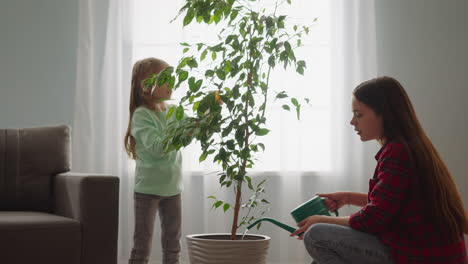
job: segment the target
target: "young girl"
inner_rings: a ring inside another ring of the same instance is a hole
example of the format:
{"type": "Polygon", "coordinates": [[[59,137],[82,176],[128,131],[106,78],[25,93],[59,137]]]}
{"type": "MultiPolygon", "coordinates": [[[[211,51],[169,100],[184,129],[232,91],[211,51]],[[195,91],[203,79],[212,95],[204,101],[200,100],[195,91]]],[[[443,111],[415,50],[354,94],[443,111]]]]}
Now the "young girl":
{"type": "Polygon", "coordinates": [[[350,123],[363,141],[376,139],[382,146],[376,156],[377,164],[373,178],[369,182],[369,193],[339,192],[319,195],[326,198],[325,203],[332,212],[346,204],[361,206],[361,210],[349,217],[310,216],[298,224],[299,228],[292,236],[307,231],[303,237],[306,248],[316,263],[446,263],[465,263],[466,259],[465,243],[463,237],[468,231],[467,216],[459,194],[450,173],[416,118],[415,112],[406,92],[397,80],[387,77],[381,77],[364,82],[353,91],[352,105],[353,117],[350,123]]]}
{"type": "Polygon", "coordinates": [[[158,211],[161,223],[161,240],[163,256],[163,264],[175,264],[179,262],[181,227],[181,195],[182,189],[181,154],[176,151],[164,153],[161,143],[165,136],[166,123],[174,120],[166,120],[167,106],[164,100],[171,98],[172,91],[165,85],[157,86],[152,93],[150,89],[145,89],[142,83],[144,79],[159,73],[170,65],[162,60],[153,58],[148,58],[136,62],[133,68],[131,88],[130,107],[130,119],[125,139],[126,151],[131,158],[136,160],[134,201],[135,209],[135,220],[134,243],[130,258],[129,264],[138,264],[147,263],[150,253],[155,216],[158,211]]]}

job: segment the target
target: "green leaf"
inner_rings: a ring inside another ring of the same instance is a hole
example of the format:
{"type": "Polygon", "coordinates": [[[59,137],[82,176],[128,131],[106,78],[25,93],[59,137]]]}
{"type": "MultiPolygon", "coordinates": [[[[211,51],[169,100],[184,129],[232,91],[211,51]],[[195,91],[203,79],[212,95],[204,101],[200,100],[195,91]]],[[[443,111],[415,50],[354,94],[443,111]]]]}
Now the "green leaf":
{"type": "Polygon", "coordinates": [[[183,51],[183,53],[185,53],[189,51],[191,49],[187,48],[184,48],[183,51]]]}
{"type": "Polygon", "coordinates": [[[266,23],[266,27],[270,30],[274,27],[273,18],[269,16],[270,17],[267,17],[265,21],[266,23]]]}
{"type": "Polygon", "coordinates": [[[245,176],[246,182],[247,180],[248,187],[250,190],[254,190],[251,179],[249,176],[245,176]]]}
{"type": "Polygon", "coordinates": [[[247,33],[245,29],[244,28],[240,28],[239,31],[242,37],[245,37],[247,33]]]}
{"type": "Polygon", "coordinates": [[[217,56],[216,52],[212,52],[212,59],[213,61],[216,60],[217,56]]]}
{"type": "Polygon", "coordinates": [[[293,61],[297,60],[296,59],[293,49],[292,51],[291,49],[288,53],[288,58],[293,61]]]}
{"type": "Polygon", "coordinates": [[[235,148],[234,140],[230,139],[232,140],[228,140],[226,143],[226,147],[230,150],[234,150],[235,148]]]}
{"type": "Polygon", "coordinates": [[[224,70],[219,69],[216,71],[216,75],[217,75],[219,79],[224,80],[225,80],[226,76],[226,74],[224,70]]]}
{"type": "Polygon", "coordinates": [[[200,103],[200,101],[198,101],[194,103],[192,107],[192,110],[195,111],[197,110],[200,103]]]}
{"type": "Polygon", "coordinates": [[[225,174],[224,174],[220,177],[219,182],[220,183],[224,182],[225,179],[227,175],[225,174]]]}
{"type": "Polygon", "coordinates": [[[237,17],[238,13],[238,11],[237,10],[233,10],[231,13],[230,17],[230,21],[232,21],[237,17]]]}
{"type": "Polygon", "coordinates": [[[209,196],[206,198],[213,199],[218,199],[214,196],[209,196]]]}
{"type": "Polygon", "coordinates": [[[178,75],[179,81],[180,82],[181,82],[185,81],[188,77],[188,72],[183,70],[181,70],[178,75]]]}
{"type": "Polygon", "coordinates": [[[297,107],[298,106],[299,106],[298,100],[295,98],[291,98],[291,101],[293,105],[297,107]]]}
{"type": "Polygon", "coordinates": [[[261,147],[263,150],[264,152],[265,149],[265,145],[262,143],[258,143],[257,145],[261,147]]]}
{"type": "Polygon", "coordinates": [[[207,153],[206,151],[202,153],[199,158],[199,162],[200,162],[204,161],[207,157],[208,155],[208,151],[207,153]]]}
{"type": "Polygon", "coordinates": [[[290,109],[289,105],[282,105],[282,107],[285,111],[286,110],[290,111],[290,109]]]}
{"type": "Polygon", "coordinates": [[[250,146],[251,150],[255,151],[256,153],[258,150],[258,149],[257,145],[251,144],[250,146]]]}
{"type": "Polygon", "coordinates": [[[159,73],[159,74],[157,78],[157,85],[160,86],[165,84],[166,82],[170,86],[172,82],[172,75],[174,67],[168,67],[159,73]]]}
{"type": "Polygon", "coordinates": [[[196,68],[198,67],[198,63],[197,63],[196,59],[192,58],[187,62],[187,65],[191,68],[196,68]]]}
{"type": "Polygon", "coordinates": [[[184,68],[188,63],[191,59],[190,57],[185,57],[182,59],[181,60],[178,66],[178,69],[184,68]]]}
{"type": "Polygon", "coordinates": [[[214,71],[212,70],[207,70],[205,73],[205,77],[213,77],[214,75],[214,71]]]}
{"type": "Polygon", "coordinates": [[[201,55],[200,57],[200,61],[203,61],[205,58],[208,52],[207,50],[204,50],[201,55]]]}
{"type": "Polygon", "coordinates": [[[200,51],[201,49],[205,44],[203,43],[198,43],[197,46],[197,51],[200,51]]]}
{"type": "Polygon", "coordinates": [[[304,68],[302,67],[297,67],[296,69],[296,73],[297,72],[302,75],[304,75],[304,68]]]}
{"type": "Polygon", "coordinates": [[[245,144],[244,143],[245,130],[241,128],[237,129],[237,130],[235,134],[236,141],[237,141],[240,147],[241,147],[245,144]]]}
{"type": "Polygon", "coordinates": [[[190,24],[194,17],[194,11],[191,7],[190,9],[188,9],[186,16],[184,18],[183,22],[183,26],[188,26],[186,25],[190,24]]]}
{"type": "MultiPolygon", "coordinates": [[[[257,225],[256,226],[257,230],[259,230],[261,226],[262,222],[261,222],[257,225]]],[[[288,0],[289,3],[291,0],[288,0]]]]}
{"type": "Polygon", "coordinates": [[[230,35],[226,38],[225,43],[225,44],[229,44],[232,40],[237,39],[237,35],[230,35]]]}
{"type": "Polygon", "coordinates": [[[148,78],[147,78],[143,80],[143,85],[145,90],[152,86],[154,86],[155,82],[155,78],[150,78],[152,77],[148,78]]]}
{"type": "Polygon", "coordinates": [[[166,115],[166,119],[169,119],[172,115],[174,112],[176,108],[174,105],[173,107],[171,107],[169,108],[167,113],[166,115]]]}
{"type": "Polygon", "coordinates": [[[231,63],[230,61],[226,61],[224,66],[224,70],[227,75],[229,72],[231,72],[231,67],[232,69],[231,63]]]}
{"type": "Polygon", "coordinates": [[[258,189],[259,187],[260,189],[261,185],[263,185],[266,181],[266,179],[262,180],[257,186],[257,191],[258,189]]]}
{"type": "Polygon", "coordinates": [[[214,20],[217,25],[220,21],[222,17],[222,14],[223,10],[219,9],[215,12],[215,13],[213,17],[214,20]]]}
{"type": "Polygon", "coordinates": [[[283,92],[278,93],[276,96],[275,100],[277,99],[281,99],[289,97],[288,96],[285,91],[281,91],[283,92]]]}
{"type": "Polygon", "coordinates": [[[179,105],[176,110],[176,119],[180,121],[181,120],[183,119],[184,115],[184,108],[180,105],[179,105]]]}
{"type": "Polygon", "coordinates": [[[280,61],[287,62],[288,54],[286,51],[284,51],[280,53],[280,61]]]}
{"type": "Polygon", "coordinates": [[[196,89],[192,91],[194,92],[198,91],[201,87],[203,81],[201,79],[197,81],[196,81],[194,85],[194,89],[196,89]]]}
{"type": "Polygon", "coordinates": [[[278,21],[277,26],[278,24],[278,28],[284,28],[285,27],[284,22],[285,21],[280,20],[282,21],[278,21]]]}
{"type": "Polygon", "coordinates": [[[297,106],[296,107],[297,119],[300,120],[300,105],[299,105],[297,106]]]}
{"type": "Polygon", "coordinates": [[[287,41],[285,41],[284,44],[285,48],[288,53],[292,50],[292,48],[289,42],[287,41]]]}
{"type": "Polygon", "coordinates": [[[213,206],[213,207],[217,208],[223,204],[223,201],[218,201],[214,203],[213,206]]]}
{"type": "Polygon", "coordinates": [[[212,149],[208,151],[208,154],[212,154],[217,150],[214,149],[212,149]]]}
{"type": "MultiPolygon", "coordinates": [[[[230,14],[231,10],[231,6],[228,5],[224,7],[224,16],[226,17],[230,14]]],[[[233,2],[231,3],[228,1],[229,2],[227,3],[232,5],[233,2]]],[[[231,1],[233,0],[229,0],[231,1]]]]}
{"type": "Polygon", "coordinates": [[[168,84],[168,88],[172,90],[174,88],[175,80],[175,76],[170,76],[167,83],[168,84]]]}
{"type": "Polygon", "coordinates": [[[189,87],[189,88],[192,92],[196,92],[196,90],[195,77],[190,77],[188,81],[189,87]]]}
{"type": "Polygon", "coordinates": [[[226,203],[225,203],[223,207],[224,212],[225,212],[230,208],[230,204],[226,203]]]}
{"type": "Polygon", "coordinates": [[[255,134],[258,136],[262,136],[267,135],[270,131],[270,130],[265,128],[261,128],[257,130],[256,130],[255,134]]]}
{"type": "Polygon", "coordinates": [[[306,62],[303,60],[299,60],[298,62],[297,60],[297,65],[300,67],[306,68],[306,62]]]}
{"type": "Polygon", "coordinates": [[[273,68],[274,68],[276,64],[275,60],[275,56],[273,55],[271,55],[268,59],[268,65],[273,68]]]}

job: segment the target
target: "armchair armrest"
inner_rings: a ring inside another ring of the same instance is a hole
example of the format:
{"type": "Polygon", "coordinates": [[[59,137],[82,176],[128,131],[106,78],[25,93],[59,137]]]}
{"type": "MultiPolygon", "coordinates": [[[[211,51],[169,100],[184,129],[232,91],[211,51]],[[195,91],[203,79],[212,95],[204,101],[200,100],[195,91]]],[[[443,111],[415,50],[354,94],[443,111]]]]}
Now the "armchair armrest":
{"type": "Polygon", "coordinates": [[[119,206],[119,178],[114,176],[68,172],[56,175],[53,185],[54,195],[54,213],[58,215],[75,219],[81,223],[82,233],[82,263],[91,264],[113,264],[117,263],[118,214],[119,206]]]}

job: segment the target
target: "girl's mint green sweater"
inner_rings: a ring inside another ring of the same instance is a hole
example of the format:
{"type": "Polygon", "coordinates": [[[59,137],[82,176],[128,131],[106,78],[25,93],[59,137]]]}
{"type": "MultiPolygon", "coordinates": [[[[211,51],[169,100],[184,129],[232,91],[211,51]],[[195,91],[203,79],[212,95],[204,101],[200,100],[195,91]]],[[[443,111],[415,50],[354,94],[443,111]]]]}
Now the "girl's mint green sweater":
{"type": "Polygon", "coordinates": [[[162,141],[166,134],[167,123],[176,120],[173,115],[170,120],[166,120],[167,110],[163,112],[156,112],[145,107],[138,107],[133,114],[131,122],[131,134],[135,139],[136,143],[135,150],[137,154],[135,176],[135,192],[149,194],[164,196],[173,196],[181,193],[183,189],[182,176],[182,167],[181,169],[182,158],[179,151],[172,151],[166,154],[162,148],[162,141]]]}

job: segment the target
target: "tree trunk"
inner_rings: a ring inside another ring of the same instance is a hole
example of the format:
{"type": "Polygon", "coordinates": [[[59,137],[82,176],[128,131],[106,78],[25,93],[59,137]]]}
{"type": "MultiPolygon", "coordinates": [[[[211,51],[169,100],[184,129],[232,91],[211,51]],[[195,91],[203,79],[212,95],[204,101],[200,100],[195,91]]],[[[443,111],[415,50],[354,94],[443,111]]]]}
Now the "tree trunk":
{"type": "Polygon", "coordinates": [[[231,240],[235,240],[236,236],[237,229],[238,215],[239,217],[241,195],[242,182],[241,181],[237,183],[237,185],[236,200],[234,210],[234,215],[231,232],[231,240]]]}

